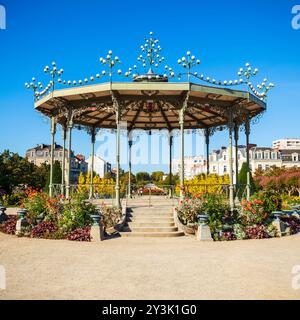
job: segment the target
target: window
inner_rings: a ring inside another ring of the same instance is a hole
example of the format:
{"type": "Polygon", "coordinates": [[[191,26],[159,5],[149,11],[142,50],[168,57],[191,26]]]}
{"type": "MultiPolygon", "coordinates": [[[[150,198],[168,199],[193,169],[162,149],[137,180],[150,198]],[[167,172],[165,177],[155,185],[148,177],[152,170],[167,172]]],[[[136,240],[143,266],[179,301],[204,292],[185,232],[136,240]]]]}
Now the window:
{"type": "Polygon", "coordinates": [[[267,152],[269,151],[265,152],[264,157],[264,159],[269,159],[269,152],[267,152]]]}
{"type": "Polygon", "coordinates": [[[265,170],[268,170],[270,167],[271,166],[267,165],[265,166],[265,170]]]}
{"type": "Polygon", "coordinates": [[[259,171],[260,170],[262,170],[262,165],[260,163],[258,166],[259,171]]]}
{"type": "Polygon", "coordinates": [[[224,170],[223,170],[225,174],[227,171],[227,166],[224,166],[224,170]]]}
{"type": "Polygon", "coordinates": [[[271,157],[272,159],[276,159],[276,153],[274,152],[272,152],[271,157]]]}
{"type": "Polygon", "coordinates": [[[223,158],[224,160],[225,162],[226,160],[226,156],[225,154],[223,158]]]}
{"type": "Polygon", "coordinates": [[[262,159],[262,156],[261,152],[258,152],[257,155],[257,159],[262,159]]]}

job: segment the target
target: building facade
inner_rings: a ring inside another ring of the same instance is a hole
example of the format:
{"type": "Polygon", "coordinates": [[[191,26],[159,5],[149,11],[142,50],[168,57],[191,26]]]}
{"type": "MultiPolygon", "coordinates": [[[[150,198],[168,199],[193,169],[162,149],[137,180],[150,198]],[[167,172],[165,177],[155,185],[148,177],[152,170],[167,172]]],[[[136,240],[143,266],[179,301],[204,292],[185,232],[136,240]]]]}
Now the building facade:
{"type": "MultiPolygon", "coordinates": [[[[28,161],[40,167],[42,163],[50,164],[51,160],[51,145],[44,144],[40,144],[35,147],[27,150],[26,153],[26,157],[28,161]]],[[[75,156],[72,150],[71,157],[71,161],[70,180],[72,184],[77,183],[79,176],[81,172],[86,174],[88,167],[87,163],[85,160],[84,156],[80,155],[75,156]]],[[[63,147],[55,143],[54,156],[54,161],[59,161],[62,166],[63,159],[63,147]]],[[[64,156],[65,158],[65,178],[67,169],[68,171],[67,153],[67,149],[64,156]]]]}
{"type": "MultiPolygon", "coordinates": [[[[258,147],[255,145],[251,145],[249,152],[250,169],[253,174],[257,170],[267,170],[273,167],[286,167],[284,168],[300,167],[300,148],[292,148],[292,146],[297,144],[296,141],[300,140],[300,139],[281,139],[273,142],[276,147],[258,147]],[[277,146],[280,145],[280,150],[277,146]]],[[[229,173],[229,151],[227,147],[222,147],[218,150],[212,151],[209,156],[209,172],[213,174],[224,175],[229,173]]],[[[185,173],[186,179],[191,179],[199,174],[207,172],[205,157],[201,156],[194,157],[185,157],[185,173]]],[[[235,184],[237,180],[237,174],[235,174],[241,170],[243,163],[247,162],[246,155],[246,146],[239,145],[237,151],[238,171],[236,169],[236,148],[233,146],[233,159],[232,157],[233,179],[235,184]]],[[[178,174],[180,171],[180,159],[174,159],[172,167],[173,174],[178,174]]]]}
{"type": "Polygon", "coordinates": [[[284,138],[286,139],[281,139],[274,141],[273,140],[272,147],[273,149],[286,150],[286,149],[295,150],[299,150],[300,148],[300,139],[298,138],[284,138]]]}
{"type": "MultiPolygon", "coordinates": [[[[100,176],[100,178],[104,178],[105,174],[112,171],[111,164],[107,162],[98,155],[95,155],[94,158],[94,172],[100,176]]],[[[91,169],[92,157],[89,157],[86,161],[88,165],[88,170],[90,171],[91,169]]]]}
{"type": "MultiPolygon", "coordinates": [[[[184,167],[185,178],[187,179],[191,179],[196,176],[202,173],[206,173],[206,161],[204,157],[205,156],[193,156],[195,157],[189,156],[191,157],[185,157],[184,160],[184,167]]],[[[177,173],[178,175],[181,169],[181,160],[179,159],[173,159],[172,162],[172,174],[176,175],[177,173]]]]}

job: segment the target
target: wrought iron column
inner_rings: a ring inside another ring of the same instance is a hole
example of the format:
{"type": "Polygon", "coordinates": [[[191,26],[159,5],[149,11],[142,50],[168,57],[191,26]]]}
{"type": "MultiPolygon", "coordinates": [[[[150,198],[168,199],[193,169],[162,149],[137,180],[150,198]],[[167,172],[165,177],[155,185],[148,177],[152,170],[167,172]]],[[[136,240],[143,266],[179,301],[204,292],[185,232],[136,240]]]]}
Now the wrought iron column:
{"type": "Polygon", "coordinates": [[[72,137],[73,119],[73,117],[71,109],[70,109],[68,113],[68,120],[67,124],[68,132],[68,150],[67,167],[68,165],[67,171],[66,190],[66,198],[69,199],[70,197],[70,185],[71,167],[71,153],[72,137]]]}
{"type": "Polygon", "coordinates": [[[169,130],[169,178],[170,192],[170,197],[173,197],[172,182],[173,184],[172,177],[172,153],[173,137],[172,132],[173,131],[169,130]]]}
{"type": "Polygon", "coordinates": [[[183,198],[184,196],[184,152],[184,120],[185,112],[187,108],[189,96],[189,94],[188,92],[183,102],[183,105],[181,109],[180,108],[179,121],[180,125],[181,143],[181,159],[180,178],[180,197],[183,198]]]}
{"type": "Polygon", "coordinates": [[[90,176],[90,186],[89,199],[92,199],[93,197],[94,192],[93,190],[94,188],[93,189],[94,182],[93,184],[94,174],[94,157],[95,151],[94,153],[95,147],[95,137],[96,139],[95,129],[96,128],[92,127],[91,132],[91,159],[90,176]]]}
{"type": "Polygon", "coordinates": [[[209,163],[210,165],[209,160],[209,148],[210,136],[210,132],[209,128],[206,128],[205,131],[206,148],[206,162],[207,168],[206,172],[208,176],[210,172],[209,163]]]}
{"type": "Polygon", "coordinates": [[[245,122],[245,126],[246,142],[246,153],[247,171],[247,188],[246,186],[247,194],[247,200],[251,199],[250,198],[251,193],[250,180],[250,166],[249,149],[249,145],[250,127],[250,122],[249,115],[247,114],[245,122]]]}
{"type": "Polygon", "coordinates": [[[51,119],[51,154],[50,165],[50,169],[49,194],[50,198],[54,197],[53,196],[53,172],[54,158],[55,144],[55,140],[56,126],[55,117],[52,116],[51,119]]]}
{"type": "Polygon", "coordinates": [[[65,151],[66,139],[66,126],[64,123],[62,126],[62,134],[63,150],[62,155],[63,153],[62,162],[62,170],[61,187],[61,194],[64,195],[65,195],[65,157],[66,159],[65,155],[66,149],[65,151]]]}
{"type": "Polygon", "coordinates": [[[238,123],[235,123],[234,129],[234,133],[235,149],[235,179],[236,189],[238,186],[238,182],[239,184],[238,178],[239,170],[238,153],[238,147],[239,131],[239,127],[238,123]]]}
{"type": "Polygon", "coordinates": [[[121,208],[120,195],[120,132],[121,122],[120,124],[121,118],[121,112],[119,104],[117,99],[113,93],[112,94],[112,98],[116,116],[117,133],[116,140],[116,206],[117,208],[121,208]]]}
{"type": "Polygon", "coordinates": [[[130,131],[128,136],[129,156],[129,168],[128,185],[128,198],[131,198],[131,182],[132,166],[132,147],[133,143],[132,138],[132,131],[130,131]]]}
{"type": "Polygon", "coordinates": [[[232,141],[233,121],[233,113],[231,109],[229,109],[228,115],[228,119],[229,137],[229,144],[228,148],[229,156],[229,184],[230,182],[229,189],[229,194],[230,208],[232,212],[234,209],[234,195],[233,176],[233,158],[232,141]]]}

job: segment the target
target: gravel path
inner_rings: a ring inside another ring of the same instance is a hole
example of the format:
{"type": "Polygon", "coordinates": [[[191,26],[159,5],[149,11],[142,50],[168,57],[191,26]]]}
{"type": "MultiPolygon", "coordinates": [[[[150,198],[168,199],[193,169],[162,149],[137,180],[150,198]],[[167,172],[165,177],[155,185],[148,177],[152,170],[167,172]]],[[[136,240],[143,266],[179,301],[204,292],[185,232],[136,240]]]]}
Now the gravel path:
{"type": "Polygon", "coordinates": [[[98,243],[78,243],[66,241],[41,240],[22,238],[0,234],[0,265],[5,266],[7,278],[7,290],[0,290],[0,299],[300,299],[300,290],[292,290],[292,269],[294,265],[300,265],[300,235],[277,239],[206,243],[198,242],[193,237],[167,238],[117,238],[98,243]]]}
{"type": "Polygon", "coordinates": [[[6,268],[7,278],[7,289],[0,292],[0,299],[274,299],[300,299],[300,290],[293,290],[291,269],[295,264],[300,265],[300,235],[281,239],[242,241],[215,243],[200,243],[189,237],[165,239],[132,238],[120,238],[98,243],[76,243],[65,241],[22,239],[0,234],[0,264],[6,268]]]}

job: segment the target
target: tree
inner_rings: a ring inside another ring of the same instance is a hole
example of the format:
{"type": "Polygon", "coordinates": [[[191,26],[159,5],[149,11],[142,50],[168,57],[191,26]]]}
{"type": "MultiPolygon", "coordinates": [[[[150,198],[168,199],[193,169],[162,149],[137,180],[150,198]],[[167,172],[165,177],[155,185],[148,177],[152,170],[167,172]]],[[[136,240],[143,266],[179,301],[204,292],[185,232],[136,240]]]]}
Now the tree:
{"type": "Polygon", "coordinates": [[[153,172],[151,176],[152,180],[156,182],[162,182],[163,180],[164,172],[160,171],[155,171],[157,172],[153,172]]]}
{"type": "Polygon", "coordinates": [[[140,183],[147,182],[151,180],[151,178],[149,174],[150,173],[144,172],[138,172],[136,175],[136,179],[138,183],[140,183]]]}
{"type": "Polygon", "coordinates": [[[43,165],[40,167],[38,167],[32,163],[30,163],[27,159],[20,156],[16,153],[10,152],[9,150],[5,150],[4,152],[0,154],[0,186],[5,192],[9,194],[13,191],[15,187],[22,186],[30,186],[34,188],[42,188],[45,186],[46,180],[48,173],[48,169],[47,165],[43,165]]]}
{"type": "MultiPolygon", "coordinates": [[[[125,184],[123,185],[128,185],[129,181],[129,172],[127,172],[123,175],[122,176],[120,180],[121,180],[121,183],[125,184]]],[[[131,184],[135,184],[136,183],[136,179],[135,175],[131,173],[131,184]]]]}
{"type": "MultiPolygon", "coordinates": [[[[247,185],[247,175],[248,169],[247,164],[248,163],[244,162],[238,176],[238,184],[242,187],[246,187],[247,185]]],[[[254,193],[256,189],[253,177],[252,178],[251,170],[250,173],[250,188],[251,194],[253,191],[254,193]]],[[[243,190],[240,189],[239,191],[239,195],[242,195],[243,191],[243,190]]]]}
{"type": "MultiPolygon", "coordinates": [[[[53,178],[52,183],[55,184],[61,184],[62,178],[62,172],[60,162],[56,160],[53,164],[53,178]]],[[[50,167],[47,175],[47,179],[45,187],[45,191],[48,192],[50,183],[50,167]]]]}

